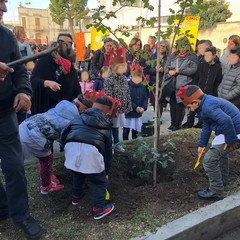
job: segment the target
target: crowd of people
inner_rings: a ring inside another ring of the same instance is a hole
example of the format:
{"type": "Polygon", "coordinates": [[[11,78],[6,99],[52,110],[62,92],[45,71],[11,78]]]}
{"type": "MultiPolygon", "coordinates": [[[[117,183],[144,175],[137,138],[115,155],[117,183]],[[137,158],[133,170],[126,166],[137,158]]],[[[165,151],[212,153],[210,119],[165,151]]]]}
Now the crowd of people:
{"type": "MultiPolygon", "coordinates": [[[[156,36],[149,36],[147,43],[143,45],[141,39],[137,37],[132,38],[128,46],[124,43],[106,37],[101,49],[92,52],[90,44],[86,49],[83,62],[76,64],[76,56],[73,46],[73,37],[68,33],[60,33],[56,40],[58,48],[35,61],[10,68],[6,64],[26,56],[30,56],[44,50],[49,46],[38,46],[27,42],[24,27],[16,27],[11,31],[0,24],[1,39],[0,64],[0,161],[5,180],[5,187],[0,181],[0,221],[11,217],[16,225],[32,238],[41,234],[40,224],[29,213],[27,186],[24,168],[24,160],[29,154],[38,158],[40,163],[40,193],[45,194],[61,190],[64,186],[57,177],[53,168],[53,141],[58,141],[65,154],[65,168],[72,170],[72,204],[77,205],[86,192],[86,177],[93,183],[93,211],[94,219],[99,220],[113,211],[115,205],[105,203],[110,168],[114,151],[125,152],[124,146],[120,143],[119,128],[123,128],[123,140],[128,140],[130,131],[132,131],[132,139],[136,139],[142,128],[142,116],[149,103],[155,108],[156,74],[159,74],[162,95],[158,102],[161,115],[165,105],[170,104],[171,124],[168,131],[174,131],[193,126],[202,128],[198,151],[201,155],[208,143],[212,130],[217,134],[203,160],[203,166],[209,179],[209,187],[205,190],[197,192],[199,198],[219,200],[223,198],[224,187],[228,182],[229,167],[228,162],[228,153],[238,147],[237,143],[240,136],[240,38],[237,34],[229,37],[227,46],[222,56],[218,55],[217,49],[210,40],[199,40],[194,51],[187,37],[180,38],[172,50],[168,41],[162,39],[158,45],[156,36]],[[187,108],[187,123],[182,123],[187,108]],[[193,125],[197,113],[198,123],[193,125]]],[[[7,10],[5,1],[0,1],[0,19],[7,10]]]]}

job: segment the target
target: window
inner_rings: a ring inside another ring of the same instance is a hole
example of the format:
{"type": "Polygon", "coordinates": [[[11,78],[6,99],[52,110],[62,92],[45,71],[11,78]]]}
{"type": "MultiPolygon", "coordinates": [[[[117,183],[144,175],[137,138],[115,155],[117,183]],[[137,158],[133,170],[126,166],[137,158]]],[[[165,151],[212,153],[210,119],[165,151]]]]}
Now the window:
{"type": "Polygon", "coordinates": [[[24,28],[25,30],[26,28],[26,17],[22,17],[22,25],[24,28]]]}
{"type": "Polygon", "coordinates": [[[35,18],[35,28],[38,30],[40,30],[40,18],[35,18]]]}

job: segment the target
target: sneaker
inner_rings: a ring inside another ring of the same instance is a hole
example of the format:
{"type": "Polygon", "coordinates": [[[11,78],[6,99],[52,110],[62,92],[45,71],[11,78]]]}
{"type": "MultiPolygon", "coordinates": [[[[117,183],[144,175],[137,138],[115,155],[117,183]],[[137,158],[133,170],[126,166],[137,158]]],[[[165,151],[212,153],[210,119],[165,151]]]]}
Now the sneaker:
{"type": "Polygon", "coordinates": [[[125,150],[120,143],[116,143],[118,144],[115,144],[114,149],[115,150],[122,153],[126,151],[125,150]]]}
{"type": "Polygon", "coordinates": [[[61,184],[60,183],[59,179],[53,174],[51,176],[51,183],[57,185],[61,184]]]}
{"type": "Polygon", "coordinates": [[[107,205],[103,208],[93,208],[93,213],[95,221],[96,220],[98,220],[104,217],[110,213],[114,210],[114,204],[111,204],[107,205]]]}
{"type": "Polygon", "coordinates": [[[213,192],[209,189],[204,189],[206,190],[200,191],[198,192],[197,195],[200,199],[209,200],[216,200],[214,201],[222,200],[223,198],[223,194],[219,193],[215,193],[213,192]]]}
{"type": "Polygon", "coordinates": [[[50,183],[50,185],[46,187],[41,186],[41,194],[44,194],[45,195],[49,193],[49,192],[58,191],[64,188],[64,186],[62,185],[57,185],[50,183]]]}
{"type": "Polygon", "coordinates": [[[79,204],[80,200],[80,198],[78,197],[72,197],[72,205],[74,205],[75,206],[79,204]]]}
{"type": "Polygon", "coordinates": [[[173,127],[175,126],[171,125],[167,128],[169,131],[172,131],[173,127]]]}
{"type": "Polygon", "coordinates": [[[29,216],[26,220],[19,222],[15,222],[15,225],[25,232],[26,235],[31,238],[38,238],[41,234],[41,229],[40,225],[33,217],[29,216]]]}

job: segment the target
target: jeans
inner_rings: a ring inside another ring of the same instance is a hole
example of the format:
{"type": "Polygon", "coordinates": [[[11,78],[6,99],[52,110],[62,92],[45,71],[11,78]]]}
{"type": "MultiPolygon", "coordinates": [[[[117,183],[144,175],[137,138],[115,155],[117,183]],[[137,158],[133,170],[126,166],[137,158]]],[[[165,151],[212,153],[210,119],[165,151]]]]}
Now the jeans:
{"type": "Polygon", "coordinates": [[[112,131],[113,140],[114,144],[115,144],[119,143],[120,139],[119,141],[119,128],[114,128],[113,126],[112,131]]]}
{"type": "Polygon", "coordinates": [[[205,155],[203,161],[203,166],[206,173],[209,179],[209,189],[213,192],[222,194],[224,189],[224,184],[228,182],[229,168],[229,166],[228,151],[224,150],[224,144],[220,144],[222,145],[212,145],[205,155]]]}
{"type": "Polygon", "coordinates": [[[108,180],[107,180],[105,171],[101,172],[102,173],[90,174],[85,174],[78,172],[73,171],[73,175],[72,177],[73,181],[72,192],[73,197],[80,198],[84,197],[85,196],[87,187],[86,186],[86,178],[90,180],[90,181],[93,185],[93,197],[92,195],[93,208],[103,208],[105,205],[106,190],[108,185],[108,180]]]}
{"type": "Polygon", "coordinates": [[[20,141],[18,133],[18,126],[17,117],[15,112],[14,112],[0,119],[0,152],[1,166],[3,174],[5,178],[5,188],[0,180],[0,213],[7,213],[7,211],[12,218],[14,222],[19,222],[25,220],[29,216],[29,212],[27,188],[27,181],[25,176],[24,165],[24,160],[20,141]]]}

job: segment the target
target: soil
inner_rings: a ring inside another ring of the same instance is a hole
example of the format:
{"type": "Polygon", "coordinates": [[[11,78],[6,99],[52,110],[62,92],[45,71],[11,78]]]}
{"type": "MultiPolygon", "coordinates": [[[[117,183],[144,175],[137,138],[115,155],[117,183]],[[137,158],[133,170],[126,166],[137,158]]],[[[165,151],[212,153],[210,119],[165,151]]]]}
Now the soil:
{"type": "MultiPolygon", "coordinates": [[[[28,168],[27,172],[29,189],[30,203],[32,214],[37,217],[43,226],[43,236],[39,239],[128,239],[132,236],[140,235],[146,231],[152,231],[163,224],[206,205],[212,203],[197,198],[196,192],[205,188],[209,185],[201,165],[194,171],[193,167],[197,158],[197,140],[199,135],[199,131],[193,130],[185,130],[178,133],[160,137],[159,150],[166,153],[170,151],[174,153],[173,159],[176,162],[168,164],[167,168],[158,167],[157,182],[155,187],[151,184],[151,180],[146,181],[138,177],[139,170],[148,170],[148,164],[137,161],[134,156],[139,150],[135,141],[126,143],[126,152],[123,154],[115,154],[109,178],[109,191],[111,195],[110,201],[115,203],[116,210],[105,218],[99,221],[93,221],[91,213],[91,186],[89,192],[78,206],[71,206],[71,172],[65,169],[63,165],[63,158],[55,162],[55,171],[57,176],[66,187],[61,191],[44,196],[39,194],[37,174],[38,172],[38,166],[28,168]],[[171,138],[176,145],[176,149],[173,149],[169,146],[164,147],[161,145],[171,138]]],[[[240,174],[240,163],[236,152],[231,155],[230,174],[229,178],[230,186],[225,194],[230,194],[232,189],[236,190],[239,185],[238,179],[240,174]]],[[[0,223],[0,239],[24,239],[24,235],[20,231],[13,227],[11,221],[8,220],[0,223]]],[[[151,142],[152,138],[146,138],[146,142],[151,142]]],[[[147,159],[152,158],[148,152],[147,159]]]]}

